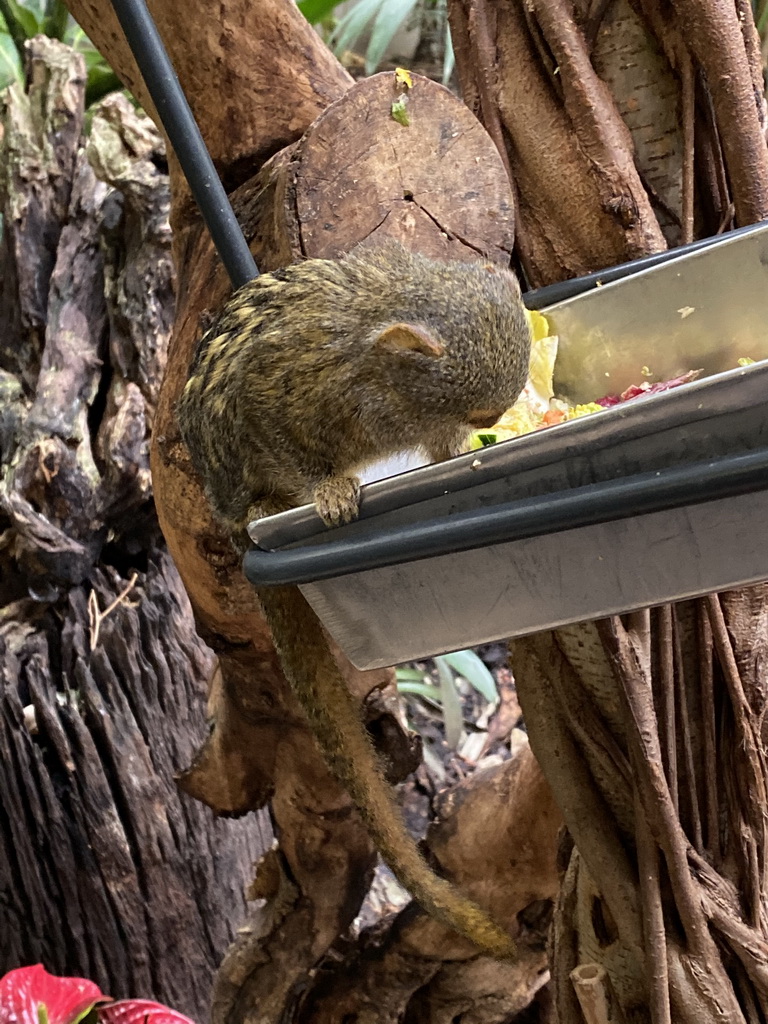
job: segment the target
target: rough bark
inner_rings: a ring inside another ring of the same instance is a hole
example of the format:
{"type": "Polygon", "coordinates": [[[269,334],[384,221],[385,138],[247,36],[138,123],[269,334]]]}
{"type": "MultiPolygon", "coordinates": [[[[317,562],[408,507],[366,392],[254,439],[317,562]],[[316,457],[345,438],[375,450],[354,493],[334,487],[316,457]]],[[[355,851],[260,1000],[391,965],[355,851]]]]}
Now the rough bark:
{"type": "Polygon", "coordinates": [[[497,4],[490,0],[471,0],[451,5],[451,23],[462,91],[466,101],[489,123],[483,108],[483,95],[490,90],[486,104],[494,107],[508,143],[508,160],[519,204],[518,254],[531,284],[537,285],[579,274],[667,246],[632,158],[631,138],[615,102],[589,62],[587,46],[567,5],[535,4],[532,13],[523,3],[497,4]],[[545,46],[547,58],[544,63],[539,52],[545,46]]]}
{"type": "Polygon", "coordinates": [[[169,193],[159,136],[122,96],[109,99],[93,117],[88,153],[82,142],[84,74],[82,59],[60,44],[40,38],[28,45],[28,87],[11,89],[4,115],[1,163],[3,327],[0,337],[0,749],[0,971],[41,960],[54,973],[90,976],[113,996],[154,996],[202,1019],[207,1012],[213,973],[245,910],[244,888],[254,859],[270,840],[265,823],[216,821],[207,809],[178,793],[173,780],[205,733],[204,698],[213,656],[195,634],[186,595],[161,539],[152,505],[147,447],[173,314],[173,276],[170,262],[169,193]]]}
{"type": "MultiPolygon", "coordinates": [[[[765,586],[635,615],[625,623],[617,619],[514,642],[514,657],[522,703],[543,770],[552,783],[578,851],[572,862],[573,902],[561,898],[556,947],[566,951],[570,933],[573,965],[593,962],[605,967],[626,1020],[641,1019],[651,1006],[653,1021],[749,1020],[745,1006],[766,1007],[766,934],[760,906],[764,893],[766,771],[760,735],[765,696],[759,653],[765,643],[765,586]],[[577,727],[572,708],[583,721],[589,715],[589,728],[577,727]]],[[[579,1021],[566,982],[558,991],[559,1021],[579,1021]]]]}
{"type": "MultiPolygon", "coordinates": [[[[766,774],[761,737],[765,698],[760,657],[764,645],[765,587],[515,641],[512,662],[531,740],[575,843],[558,899],[553,929],[552,970],[559,1024],[582,1023],[585,1005],[611,1007],[612,1019],[665,1021],[759,1021],[766,1014],[764,888],[766,774]]],[[[623,234],[624,257],[655,246],[650,207],[604,204],[599,187],[627,165],[616,159],[614,144],[631,158],[652,200],[653,216],[673,243],[768,216],[768,174],[762,82],[754,72],[755,32],[749,7],[714,3],[593,3],[557,4],[558,19],[549,0],[526,5],[455,1],[451,12],[461,83],[490,130],[497,121],[507,130],[508,159],[520,198],[519,257],[536,284],[612,263],[606,246],[623,234]],[[549,197],[562,186],[558,173],[542,186],[530,169],[554,163],[567,184],[555,210],[549,197]],[[592,193],[580,186],[576,170],[592,161],[592,193]],[[632,138],[613,130],[619,110],[632,138]],[[572,229],[578,246],[571,250],[563,240],[572,229]],[[604,248],[588,248],[596,235],[604,248]],[[491,89],[482,77],[491,68],[491,89]]]]}
{"type": "Polygon", "coordinates": [[[156,549],[143,572],[124,577],[110,567],[93,569],[87,586],[73,587],[54,609],[28,598],[7,605],[0,620],[0,891],[3,905],[0,933],[0,973],[24,963],[42,962],[54,973],[91,977],[113,996],[154,996],[201,1020],[207,1016],[213,975],[245,909],[244,893],[253,860],[269,840],[269,831],[244,822],[216,821],[202,805],[177,793],[173,774],[185,764],[204,727],[204,684],[212,658],[193,632],[187,600],[169,556],[156,549]],[[119,599],[95,632],[97,605],[102,613],[119,599]]]}
{"type": "Polygon", "coordinates": [[[634,16],[625,4],[559,2],[498,4],[493,0],[459,0],[451,5],[451,23],[463,96],[490,130],[503,129],[508,162],[519,200],[518,255],[532,285],[537,285],[602,268],[665,246],[662,227],[673,244],[693,234],[694,169],[699,180],[696,208],[696,231],[706,235],[729,225],[722,221],[732,201],[739,225],[768,216],[764,103],[753,74],[754,28],[751,12],[719,3],[687,5],[662,5],[653,0],[636,0],[634,16]],[[715,192],[708,203],[700,193],[715,192]]]}
{"type": "MultiPolygon", "coordinates": [[[[276,0],[261,0],[257,5],[245,0],[226,0],[213,6],[201,0],[179,4],[170,0],[150,0],[149,6],[196,119],[204,128],[205,141],[228,189],[245,182],[266,159],[300,137],[312,120],[351,85],[352,79],[324,46],[294,4],[276,0]]],[[[157,123],[157,117],[142,78],[110,4],[99,0],[68,0],[67,7],[115,71],[157,123]]],[[[171,218],[175,231],[197,215],[185,199],[186,187],[180,174],[171,174],[175,200],[171,218]]]]}

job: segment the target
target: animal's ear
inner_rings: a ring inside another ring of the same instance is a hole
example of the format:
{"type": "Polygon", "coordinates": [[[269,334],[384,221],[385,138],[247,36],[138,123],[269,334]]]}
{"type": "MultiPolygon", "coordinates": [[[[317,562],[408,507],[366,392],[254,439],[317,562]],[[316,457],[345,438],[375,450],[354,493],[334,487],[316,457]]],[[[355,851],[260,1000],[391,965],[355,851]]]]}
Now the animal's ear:
{"type": "Polygon", "coordinates": [[[391,351],[416,351],[434,358],[441,356],[445,350],[443,344],[433,337],[430,332],[421,326],[407,323],[397,323],[388,326],[381,331],[376,339],[375,344],[391,351]]]}

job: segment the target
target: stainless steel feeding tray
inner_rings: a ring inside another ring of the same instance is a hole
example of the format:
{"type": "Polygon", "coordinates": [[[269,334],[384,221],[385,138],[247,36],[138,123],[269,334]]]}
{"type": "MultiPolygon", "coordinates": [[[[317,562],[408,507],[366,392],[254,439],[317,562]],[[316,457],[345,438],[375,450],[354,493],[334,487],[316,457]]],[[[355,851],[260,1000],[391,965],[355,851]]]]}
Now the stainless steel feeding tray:
{"type": "Polygon", "coordinates": [[[660,381],[699,367],[709,376],[689,384],[366,486],[358,522],[326,530],[310,505],[256,522],[248,529],[256,546],[245,555],[244,570],[257,587],[296,582],[335,640],[359,668],[373,668],[768,579],[768,354],[768,223],[679,251],[529,294],[525,301],[544,312],[561,341],[555,376],[555,393],[583,403],[639,382],[646,365],[660,381]],[[766,361],[732,370],[743,356],[766,361]]]}

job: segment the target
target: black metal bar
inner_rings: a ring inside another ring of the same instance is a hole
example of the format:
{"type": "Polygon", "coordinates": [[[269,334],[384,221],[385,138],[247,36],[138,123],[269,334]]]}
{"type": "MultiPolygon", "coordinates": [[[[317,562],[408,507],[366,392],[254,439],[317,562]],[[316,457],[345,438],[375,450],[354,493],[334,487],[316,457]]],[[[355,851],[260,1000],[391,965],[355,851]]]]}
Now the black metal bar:
{"type": "Polygon", "coordinates": [[[177,78],[156,26],[144,0],[112,0],[113,7],[192,192],[234,288],[258,276],[258,270],[188,103],[177,78]]]}
{"type": "Polygon", "coordinates": [[[728,233],[695,241],[686,245],[653,254],[622,264],[611,267],[576,278],[554,283],[525,293],[523,299],[528,309],[538,310],[576,296],[600,286],[619,280],[628,276],[702,249],[707,248],[768,227],[768,222],[764,221],[728,232],[728,233]]]}
{"type": "Polygon", "coordinates": [[[242,567],[249,581],[259,587],[307,583],[358,572],[596,524],[752,492],[768,488],[768,447],[742,455],[646,473],[456,514],[436,520],[399,526],[367,536],[328,542],[291,550],[265,551],[254,547],[246,553],[242,567]]]}

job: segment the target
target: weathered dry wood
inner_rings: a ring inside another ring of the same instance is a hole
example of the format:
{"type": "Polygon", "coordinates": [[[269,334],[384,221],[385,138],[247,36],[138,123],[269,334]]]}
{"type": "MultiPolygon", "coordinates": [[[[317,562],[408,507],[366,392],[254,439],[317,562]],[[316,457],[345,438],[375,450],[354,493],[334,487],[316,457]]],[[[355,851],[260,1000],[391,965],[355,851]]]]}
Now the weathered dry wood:
{"type": "Polygon", "coordinates": [[[479,108],[479,82],[485,75],[493,85],[492,94],[508,139],[508,158],[518,197],[520,231],[517,241],[519,254],[531,284],[539,285],[613,264],[667,245],[631,158],[632,141],[611,95],[590,66],[585,43],[566,4],[543,2],[532,7],[533,15],[556,64],[544,68],[522,3],[497,4],[490,0],[459,0],[451,5],[451,23],[463,95],[474,109],[479,108]],[[485,23],[490,27],[484,44],[474,38],[485,23]]]}
{"type": "Polygon", "coordinates": [[[90,976],[114,996],[155,996],[202,1020],[206,1016],[213,974],[245,908],[243,889],[270,834],[264,821],[216,822],[208,810],[179,794],[173,779],[204,735],[204,693],[213,658],[194,632],[188,601],[160,537],[151,499],[147,446],[173,314],[168,177],[158,170],[163,147],[156,131],[122,96],[111,97],[94,116],[87,155],[79,131],[83,116],[83,63],[68,48],[46,39],[30,43],[30,89],[11,91],[3,127],[6,310],[34,310],[39,322],[29,336],[0,331],[4,361],[17,369],[0,375],[0,972],[38,960],[54,973],[90,976]]]}
{"type": "MultiPolygon", "coordinates": [[[[763,916],[756,908],[764,898],[766,769],[756,736],[763,722],[764,684],[760,658],[749,653],[750,640],[756,639],[758,652],[765,641],[765,586],[702,600],[705,619],[692,603],[677,606],[668,618],[670,636],[639,614],[624,625],[614,619],[595,628],[583,626],[514,642],[514,659],[520,696],[534,746],[554,787],[580,856],[574,876],[577,891],[586,884],[594,892],[586,902],[562,906],[578,936],[584,961],[605,965],[627,1019],[646,1005],[653,989],[656,1018],[667,999],[675,1021],[742,1020],[739,1004],[752,1003],[764,1012],[768,998],[763,955],[768,947],[763,916]],[[600,731],[582,732],[556,725],[568,704],[584,700],[585,693],[619,747],[630,754],[640,801],[633,809],[630,791],[600,770],[606,741],[600,731]],[[677,727],[672,738],[678,764],[686,769],[678,775],[679,806],[675,809],[669,785],[669,765],[662,769],[659,709],[663,699],[675,707],[677,727]],[[695,850],[697,791],[709,785],[710,819],[717,819],[730,845],[726,853],[708,837],[710,864],[695,850]],[[686,738],[684,722],[696,727],[702,685],[714,689],[710,702],[718,709],[719,727],[704,745],[698,727],[686,738]],[[630,880],[641,867],[645,871],[641,902],[622,898],[621,877],[630,880]],[[604,901],[613,923],[610,941],[601,940],[593,906],[596,898],[604,901]],[[735,976],[710,931],[742,962],[745,971],[735,976]],[[648,863],[662,851],[655,897],[649,886],[648,863]],[[659,949],[667,960],[661,983],[651,973],[659,949]],[[669,645],[680,652],[665,670],[665,649],[669,645]],[[628,829],[636,832],[640,867],[628,838],[628,829]],[[715,644],[696,640],[705,624],[715,644]],[[687,743],[696,751],[691,759],[684,756],[687,743]],[[684,930],[684,941],[677,939],[678,921],[684,930]],[[639,806],[644,820],[634,818],[639,806]]],[[[560,999],[562,1022],[578,1020],[560,999]]]]}
{"type": "Polygon", "coordinates": [[[704,5],[686,0],[675,0],[672,6],[685,31],[685,37],[693,58],[704,75],[711,96],[736,210],[737,223],[743,225],[768,217],[768,150],[766,146],[763,98],[754,85],[746,41],[755,31],[750,7],[715,3],[704,5]]]}
{"type": "Polygon", "coordinates": [[[591,50],[591,59],[597,74],[607,85],[632,136],[635,163],[644,186],[648,191],[655,214],[670,245],[680,244],[683,213],[683,177],[684,137],[680,100],[681,86],[661,48],[655,43],[647,26],[627,0],[615,0],[608,5],[596,30],[591,50]]]}
{"type": "Polygon", "coordinates": [[[30,43],[27,50],[29,94],[18,84],[10,87],[2,114],[5,129],[2,144],[3,158],[0,167],[0,192],[4,197],[4,221],[0,254],[0,321],[4,325],[0,342],[0,366],[21,376],[26,386],[33,387],[38,370],[47,315],[48,285],[60,232],[66,219],[73,179],[73,169],[80,143],[83,120],[82,92],[85,82],[85,66],[82,57],[41,36],[30,43]],[[52,121],[57,125],[55,133],[51,132],[52,121]]]}
{"type": "Polygon", "coordinates": [[[244,909],[243,894],[251,862],[268,836],[245,822],[215,822],[200,804],[178,795],[173,779],[204,727],[202,696],[212,657],[194,634],[184,592],[168,556],[156,551],[128,595],[102,623],[95,647],[91,645],[94,599],[103,611],[129,582],[112,570],[95,570],[89,585],[72,588],[56,613],[29,599],[5,607],[0,622],[0,887],[3,911],[0,932],[0,972],[26,962],[41,961],[54,973],[90,976],[114,996],[153,995],[203,1020],[208,1005],[212,975],[244,909]]]}
{"type": "Polygon", "coordinates": [[[286,216],[295,208],[298,247],[303,254],[331,258],[341,255],[350,245],[369,237],[392,236],[431,255],[447,258],[470,258],[475,254],[508,263],[514,238],[509,190],[500,156],[489,145],[486,133],[471,112],[448,91],[420,76],[414,76],[414,86],[406,93],[408,127],[390,117],[391,104],[403,95],[392,74],[382,74],[362,82],[322,114],[310,128],[294,153],[286,216]]]}
{"type": "MultiPolygon", "coordinates": [[[[266,159],[300,137],[311,121],[348,88],[352,81],[293,4],[280,0],[224,0],[214,6],[200,0],[179,5],[178,0],[150,0],[149,7],[219,172],[230,189],[248,179],[266,159]]],[[[68,0],[67,7],[118,75],[157,122],[155,110],[111,5],[100,0],[68,0]]],[[[197,221],[197,211],[186,201],[173,208],[173,226],[180,229],[187,220],[197,221]]],[[[186,193],[186,185],[179,174],[171,175],[177,199],[186,193]]]]}

